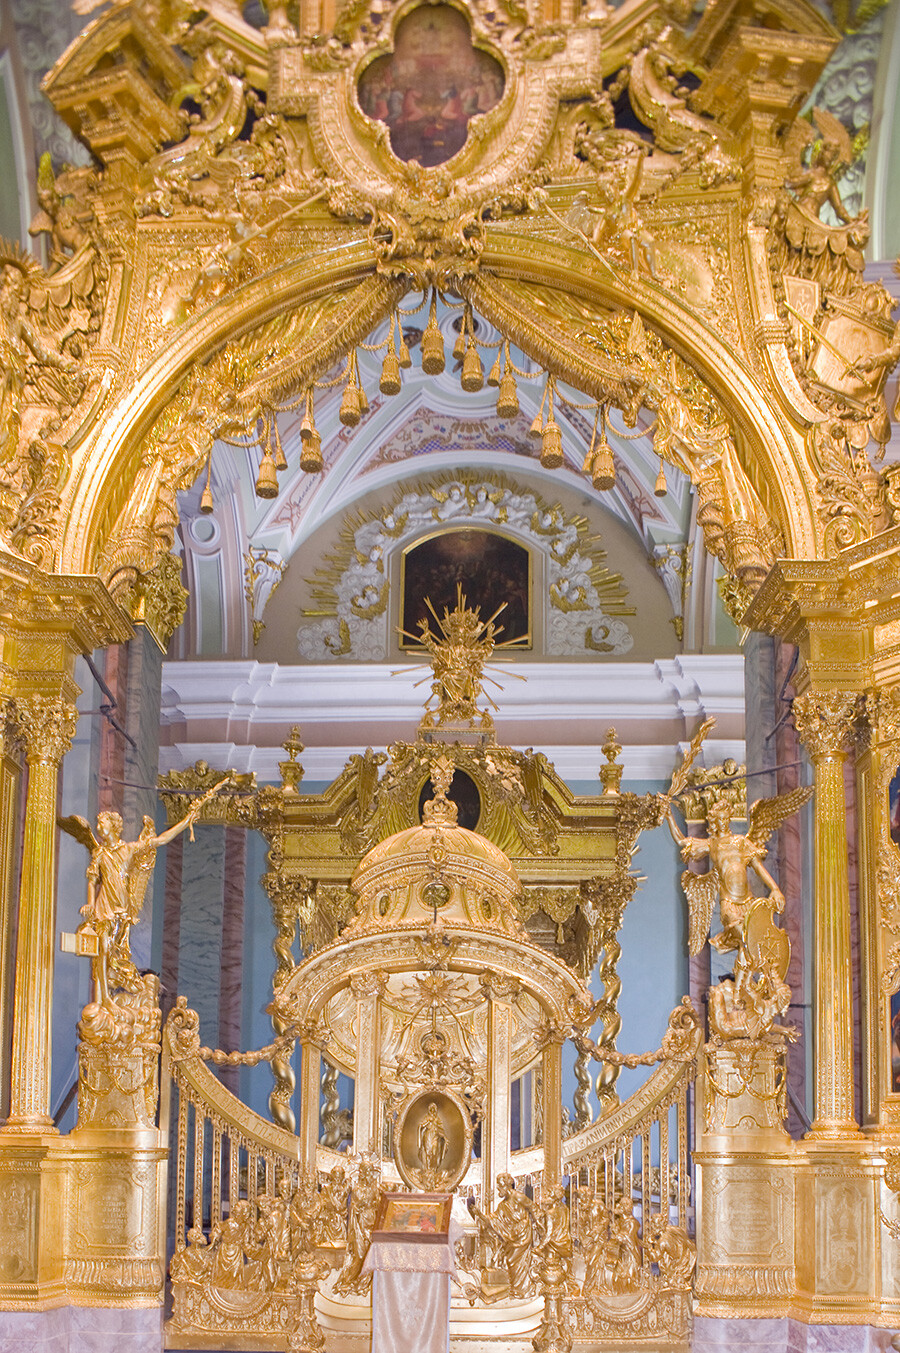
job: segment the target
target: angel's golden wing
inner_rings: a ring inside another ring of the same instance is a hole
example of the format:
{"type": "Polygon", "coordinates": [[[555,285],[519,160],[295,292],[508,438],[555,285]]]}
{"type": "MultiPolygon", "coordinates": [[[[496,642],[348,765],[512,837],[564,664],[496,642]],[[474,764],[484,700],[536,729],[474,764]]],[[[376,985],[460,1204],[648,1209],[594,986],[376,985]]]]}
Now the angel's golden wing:
{"type": "Polygon", "coordinates": [[[801,786],[796,789],[775,797],[757,800],[750,808],[746,838],[762,851],[765,847],[771,834],[789,817],[800,809],[810,798],[814,791],[814,786],[801,786]]]}
{"type": "Polygon", "coordinates": [[[838,148],[841,161],[844,165],[849,165],[853,158],[851,141],[848,131],[836,117],[825,109],[820,107],[814,107],[812,115],[814,120],[826,143],[838,148]]]}
{"type": "Polygon", "coordinates": [[[74,814],[66,817],[58,817],[57,822],[59,827],[92,852],[100,846],[87,820],[80,815],[74,814]]]}
{"type": "MultiPolygon", "coordinates": [[[[130,921],[135,924],[138,920],[142,909],[147,886],[155,864],[156,846],[148,840],[146,845],[137,849],[133,857],[131,867],[128,874],[127,885],[128,912],[130,921]]],[[[150,836],[153,832],[152,820],[145,816],[141,837],[150,836]]]]}
{"type": "Polygon", "coordinates": [[[142,907],[148,882],[154,866],[154,853],[150,851],[141,853],[129,874],[127,891],[129,916],[133,924],[138,921],[142,907]]]}
{"type": "Polygon", "coordinates": [[[784,139],[784,151],[789,163],[788,178],[791,179],[804,170],[803,159],[803,154],[815,138],[815,132],[810,123],[804,118],[800,117],[793,122],[784,139]]]}
{"type": "Polygon", "coordinates": [[[697,874],[685,869],[681,876],[681,884],[688,899],[689,921],[689,936],[688,943],[689,953],[693,956],[699,954],[703,948],[709,933],[712,914],[718,895],[718,889],[716,877],[712,871],[702,874],[697,874]]]}

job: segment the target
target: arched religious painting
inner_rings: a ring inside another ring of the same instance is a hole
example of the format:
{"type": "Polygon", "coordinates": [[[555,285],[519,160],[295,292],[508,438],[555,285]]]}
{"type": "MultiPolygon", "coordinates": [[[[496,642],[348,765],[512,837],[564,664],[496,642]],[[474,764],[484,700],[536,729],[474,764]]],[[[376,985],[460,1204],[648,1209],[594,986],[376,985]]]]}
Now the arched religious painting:
{"type": "Polygon", "coordinates": [[[438,4],[416,8],[398,24],[393,53],[375,59],[361,75],[358,87],[359,104],[369,118],[388,125],[392,151],[402,162],[417,161],[426,168],[445,163],[461,150],[468,136],[468,124],[473,117],[488,112],[499,103],[504,91],[504,72],[498,61],[473,46],[470,27],[465,17],[450,5],[438,4]]]}
{"type": "Polygon", "coordinates": [[[435,534],[411,546],[402,557],[402,582],[401,645],[407,648],[417,647],[413,637],[419,633],[421,621],[428,620],[433,627],[435,612],[439,618],[456,607],[460,587],[470,608],[478,608],[481,621],[487,621],[499,611],[495,623],[495,634],[499,644],[516,641],[516,649],[530,648],[532,641],[531,607],[532,585],[530,551],[507,537],[487,530],[463,528],[435,534]]]}

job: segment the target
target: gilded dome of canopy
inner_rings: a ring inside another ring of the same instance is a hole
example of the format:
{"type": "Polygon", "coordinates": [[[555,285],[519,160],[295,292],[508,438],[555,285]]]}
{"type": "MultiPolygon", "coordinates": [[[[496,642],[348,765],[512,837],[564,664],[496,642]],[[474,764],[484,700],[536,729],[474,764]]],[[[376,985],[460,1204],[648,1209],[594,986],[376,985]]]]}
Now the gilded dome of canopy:
{"type": "Polygon", "coordinates": [[[439,910],[442,919],[507,930],[519,927],[513,903],[521,888],[518,876],[508,857],[486,838],[457,824],[454,805],[440,794],[425,806],[425,821],[393,835],[376,845],[361,861],[350,884],[357,898],[358,915],[353,928],[413,921],[425,922],[439,910]]]}

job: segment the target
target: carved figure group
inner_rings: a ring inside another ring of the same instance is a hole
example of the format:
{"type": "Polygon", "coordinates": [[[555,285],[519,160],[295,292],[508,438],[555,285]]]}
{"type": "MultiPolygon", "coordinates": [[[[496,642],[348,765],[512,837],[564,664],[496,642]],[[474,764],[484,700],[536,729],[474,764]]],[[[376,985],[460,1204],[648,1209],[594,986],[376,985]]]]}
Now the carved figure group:
{"type": "Polygon", "coordinates": [[[417,639],[429,654],[434,674],[432,693],[436,708],[425,715],[440,724],[453,720],[474,720],[480,713],[482,725],[490,726],[490,716],[476,708],[476,700],[483,691],[483,669],[495,646],[496,631],[492,620],[481,621],[478,609],[469,609],[459,586],[457,605],[451,613],[446,607],[441,620],[435,615],[439,629],[437,637],[431,630],[427,618],[419,622],[420,634],[408,637],[417,639]]]}
{"type": "Polygon", "coordinates": [[[363,1159],[360,1165],[356,1183],[352,1186],[347,1233],[347,1250],[346,1259],[335,1283],[334,1291],[340,1295],[367,1293],[371,1287],[371,1274],[363,1274],[363,1266],[369,1246],[381,1192],[379,1172],[372,1162],[363,1159]]]}
{"type": "Polygon", "coordinates": [[[524,1298],[532,1293],[531,1273],[533,1246],[537,1224],[534,1203],[521,1191],[516,1189],[514,1177],[504,1172],[497,1177],[496,1184],[499,1201],[490,1213],[475,1207],[474,1212],[482,1239],[492,1247],[497,1265],[505,1270],[508,1284],[508,1295],[514,1298],[524,1298]]]}
{"type": "Polygon", "coordinates": [[[644,1242],[647,1259],[658,1266],[660,1285],[665,1288],[688,1291],[690,1287],[696,1263],[696,1249],[683,1227],[672,1224],[664,1213],[651,1213],[648,1219],[644,1242]]]}

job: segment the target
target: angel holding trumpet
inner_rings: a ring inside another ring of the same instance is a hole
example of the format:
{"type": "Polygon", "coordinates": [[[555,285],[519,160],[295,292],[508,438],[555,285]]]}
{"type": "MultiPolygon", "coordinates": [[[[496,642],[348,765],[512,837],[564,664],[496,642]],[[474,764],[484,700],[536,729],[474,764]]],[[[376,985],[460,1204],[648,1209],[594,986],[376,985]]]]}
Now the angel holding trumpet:
{"type": "Polygon", "coordinates": [[[88,898],[81,910],[84,920],[76,932],[89,946],[81,952],[93,952],[92,969],[95,1002],[110,1006],[113,990],[139,991],[141,980],[131,956],[129,941],[131,927],[138,921],[157,849],[190,828],[193,841],[193,827],[205,805],[232,778],[227,775],[195,801],[186,816],[165,831],[157,834],[151,817],[144,815],[142,829],[136,842],[122,840],[123,821],[119,812],[105,811],[98,813],[95,834],[86,819],[77,814],[58,819],[60,827],[92,852],[87,869],[88,898]]]}

